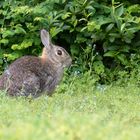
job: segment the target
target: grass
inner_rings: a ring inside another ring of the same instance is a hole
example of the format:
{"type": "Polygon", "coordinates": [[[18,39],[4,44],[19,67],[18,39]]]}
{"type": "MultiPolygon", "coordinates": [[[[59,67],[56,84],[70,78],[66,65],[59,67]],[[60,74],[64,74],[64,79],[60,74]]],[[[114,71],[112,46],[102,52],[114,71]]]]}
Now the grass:
{"type": "Polygon", "coordinates": [[[71,84],[63,83],[57,90],[53,97],[47,97],[43,96],[34,100],[21,98],[11,98],[4,96],[1,92],[0,103],[0,140],[56,140],[109,140],[140,140],[140,88],[139,88],[132,84],[125,87],[113,86],[99,86],[96,88],[92,85],[95,81],[91,79],[86,78],[86,80],[81,79],[75,79],[69,82],[71,84]]]}

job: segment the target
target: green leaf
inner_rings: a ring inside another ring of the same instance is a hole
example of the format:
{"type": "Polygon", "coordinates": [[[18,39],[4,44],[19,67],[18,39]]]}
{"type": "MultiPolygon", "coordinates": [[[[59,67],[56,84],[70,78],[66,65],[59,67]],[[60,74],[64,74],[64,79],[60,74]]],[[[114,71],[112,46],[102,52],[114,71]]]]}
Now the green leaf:
{"type": "Polygon", "coordinates": [[[111,36],[110,35],[109,40],[112,44],[115,40],[115,37],[111,36]]]}
{"type": "Polygon", "coordinates": [[[14,50],[18,49],[19,44],[18,46],[18,44],[14,44],[10,47],[14,50]]]}
{"type": "Polygon", "coordinates": [[[1,39],[0,42],[0,44],[5,44],[5,45],[9,43],[9,40],[7,39],[1,39]]]}
{"type": "Polygon", "coordinates": [[[124,6],[122,4],[121,6],[117,8],[115,12],[116,16],[120,17],[120,15],[121,17],[124,12],[124,6]]]}
{"type": "Polygon", "coordinates": [[[31,46],[32,46],[33,40],[25,40],[21,43],[22,49],[24,48],[27,48],[31,46]]]}
{"type": "Polygon", "coordinates": [[[108,32],[114,27],[114,23],[109,24],[106,28],[106,32],[108,32]]]}
{"type": "Polygon", "coordinates": [[[70,12],[66,12],[66,13],[62,15],[62,18],[63,20],[66,19],[71,16],[71,13],[70,12]]]}
{"type": "Polygon", "coordinates": [[[28,40],[24,40],[21,44],[15,44],[10,47],[14,50],[20,50],[25,49],[31,46],[32,46],[33,42],[33,40],[32,40],[26,39],[28,40]]]}
{"type": "Polygon", "coordinates": [[[135,5],[130,5],[127,9],[127,11],[130,13],[128,14],[134,13],[138,13],[136,12],[140,13],[140,8],[139,4],[133,4],[135,5]]]}
{"type": "Polygon", "coordinates": [[[123,65],[126,65],[128,61],[127,60],[126,56],[123,54],[118,54],[117,57],[121,62],[123,65]]]}
{"type": "Polygon", "coordinates": [[[19,26],[16,26],[15,33],[19,34],[24,33],[22,34],[26,34],[26,31],[24,30],[25,29],[19,26]]]}
{"type": "Polygon", "coordinates": [[[73,25],[74,25],[75,28],[78,22],[77,19],[76,19],[73,25]]]}
{"type": "Polygon", "coordinates": [[[51,37],[53,37],[57,35],[58,33],[62,31],[62,28],[52,27],[50,30],[51,37]]]}
{"type": "Polygon", "coordinates": [[[123,31],[126,25],[126,23],[123,23],[121,26],[121,33],[123,31]]]}
{"type": "Polygon", "coordinates": [[[108,17],[106,17],[102,15],[97,17],[99,18],[97,19],[96,20],[97,23],[95,23],[101,26],[109,23],[112,23],[112,19],[108,17]]]}
{"type": "Polygon", "coordinates": [[[3,31],[2,37],[4,38],[12,36],[15,34],[14,31],[10,30],[5,30],[7,31],[3,31]]]}
{"type": "Polygon", "coordinates": [[[109,51],[105,53],[104,56],[107,57],[115,57],[117,53],[117,51],[109,51]]]}
{"type": "Polygon", "coordinates": [[[108,50],[111,51],[118,51],[119,47],[118,45],[110,45],[109,47],[108,45],[108,50]]]}
{"type": "Polygon", "coordinates": [[[116,38],[120,38],[121,37],[120,34],[116,33],[112,33],[114,32],[110,33],[109,34],[109,35],[116,38]]]}
{"type": "Polygon", "coordinates": [[[90,21],[89,23],[88,21],[87,28],[88,26],[88,31],[92,31],[91,32],[97,29],[98,31],[100,29],[100,25],[98,24],[94,21],[90,21]]]}
{"type": "Polygon", "coordinates": [[[9,54],[4,54],[4,57],[6,57],[8,61],[12,61],[20,57],[21,55],[22,54],[18,52],[14,52],[9,54]]]}
{"type": "Polygon", "coordinates": [[[104,72],[104,68],[105,68],[102,61],[96,61],[93,63],[93,67],[96,73],[99,74],[103,73],[104,72]]]}
{"type": "Polygon", "coordinates": [[[119,50],[120,52],[124,52],[129,53],[130,47],[131,46],[126,45],[122,45],[124,46],[121,46],[119,50]]]}

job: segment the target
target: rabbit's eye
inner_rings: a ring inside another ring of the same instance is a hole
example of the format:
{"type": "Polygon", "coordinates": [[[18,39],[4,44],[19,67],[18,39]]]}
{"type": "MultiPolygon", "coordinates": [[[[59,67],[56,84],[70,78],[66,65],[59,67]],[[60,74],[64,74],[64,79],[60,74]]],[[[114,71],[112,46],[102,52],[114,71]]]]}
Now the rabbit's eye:
{"type": "Polygon", "coordinates": [[[62,55],[62,51],[60,50],[58,50],[57,53],[58,55],[62,55]]]}

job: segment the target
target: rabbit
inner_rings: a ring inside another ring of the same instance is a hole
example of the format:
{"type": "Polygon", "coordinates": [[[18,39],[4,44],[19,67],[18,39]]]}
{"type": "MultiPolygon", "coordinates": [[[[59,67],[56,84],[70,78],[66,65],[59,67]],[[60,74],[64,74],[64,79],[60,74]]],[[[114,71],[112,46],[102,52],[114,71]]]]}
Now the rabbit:
{"type": "Polygon", "coordinates": [[[34,56],[24,56],[16,60],[10,65],[9,65],[8,69],[4,71],[4,72],[0,78],[0,90],[6,90],[6,93],[11,96],[24,96],[28,97],[30,94],[30,96],[35,98],[40,96],[43,94],[52,95],[56,87],[60,82],[63,76],[64,70],[65,67],[69,67],[72,63],[72,59],[68,53],[65,49],[59,46],[52,44],[49,33],[44,29],[43,28],[40,32],[41,40],[44,46],[42,53],[42,55],[38,57],[34,56]]]}

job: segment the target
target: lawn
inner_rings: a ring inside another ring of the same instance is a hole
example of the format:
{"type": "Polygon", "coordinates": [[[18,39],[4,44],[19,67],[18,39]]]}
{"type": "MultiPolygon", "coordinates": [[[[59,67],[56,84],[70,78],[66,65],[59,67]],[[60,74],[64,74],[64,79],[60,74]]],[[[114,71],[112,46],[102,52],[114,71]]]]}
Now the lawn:
{"type": "Polygon", "coordinates": [[[0,101],[0,140],[65,140],[140,140],[140,88],[139,88],[132,84],[125,87],[115,86],[92,86],[92,80],[87,81],[85,84],[81,82],[77,83],[78,80],[73,80],[70,84],[66,83],[62,83],[57,89],[55,93],[52,97],[43,96],[39,98],[33,100],[30,98],[27,99],[23,98],[10,98],[6,96],[1,92],[0,101]]]}

